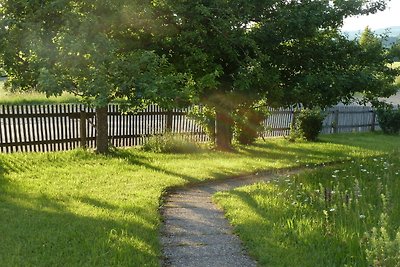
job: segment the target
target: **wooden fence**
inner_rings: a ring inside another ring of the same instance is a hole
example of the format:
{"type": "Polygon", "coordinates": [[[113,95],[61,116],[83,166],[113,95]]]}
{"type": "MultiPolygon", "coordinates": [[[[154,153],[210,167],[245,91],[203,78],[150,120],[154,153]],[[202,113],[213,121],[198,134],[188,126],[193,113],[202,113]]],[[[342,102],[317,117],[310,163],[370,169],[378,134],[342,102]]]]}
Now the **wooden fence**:
{"type": "MultiPolygon", "coordinates": [[[[5,105],[0,107],[0,152],[28,151],[56,151],[73,149],[79,147],[96,147],[95,110],[81,105],[69,104],[67,105],[25,105],[11,106],[5,105]]],[[[149,106],[146,110],[136,113],[121,114],[117,105],[110,105],[108,110],[109,138],[110,143],[117,147],[141,145],[149,136],[163,134],[168,130],[174,133],[181,133],[196,141],[203,142],[209,139],[202,128],[194,120],[187,117],[188,109],[167,111],[155,106],[149,106]]],[[[369,107],[337,107],[327,110],[327,116],[324,122],[323,133],[355,132],[376,130],[377,126],[375,112],[369,107]]],[[[294,109],[271,110],[271,115],[263,122],[267,130],[261,136],[267,137],[288,135],[294,114],[294,109]]]]}
{"type": "MultiPolygon", "coordinates": [[[[323,126],[322,133],[326,134],[335,133],[358,132],[363,132],[380,130],[375,111],[372,107],[360,106],[336,106],[325,110],[326,117],[323,122],[323,126]]],[[[270,109],[271,115],[266,118],[264,124],[266,131],[261,135],[264,137],[287,136],[290,132],[290,127],[293,121],[295,110],[294,108],[284,109],[281,108],[276,110],[270,109]]]]}

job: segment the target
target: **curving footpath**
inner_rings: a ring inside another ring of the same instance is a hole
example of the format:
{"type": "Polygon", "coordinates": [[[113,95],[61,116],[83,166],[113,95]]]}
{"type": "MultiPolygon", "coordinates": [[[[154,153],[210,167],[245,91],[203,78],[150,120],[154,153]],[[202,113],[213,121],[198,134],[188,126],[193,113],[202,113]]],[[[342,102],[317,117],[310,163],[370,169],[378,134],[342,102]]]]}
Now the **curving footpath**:
{"type": "Polygon", "coordinates": [[[267,181],[285,175],[297,173],[301,170],[297,169],[264,174],[213,181],[206,183],[176,190],[168,194],[165,199],[165,203],[162,210],[162,215],[164,219],[164,224],[161,230],[161,242],[163,246],[163,266],[201,267],[216,266],[220,267],[227,266],[231,267],[234,266],[257,266],[256,262],[247,255],[238,237],[233,233],[233,229],[225,217],[223,212],[212,203],[212,196],[215,192],[230,190],[234,188],[263,181],[267,181]]]}

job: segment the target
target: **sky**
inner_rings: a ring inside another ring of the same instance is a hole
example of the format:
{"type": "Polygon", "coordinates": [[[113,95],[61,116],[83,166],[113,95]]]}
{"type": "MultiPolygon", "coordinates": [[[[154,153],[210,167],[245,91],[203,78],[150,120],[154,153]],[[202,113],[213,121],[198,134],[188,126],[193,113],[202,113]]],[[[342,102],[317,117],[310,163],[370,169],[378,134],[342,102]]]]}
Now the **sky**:
{"type": "Polygon", "coordinates": [[[400,26],[400,0],[392,0],[388,3],[388,7],[385,10],[372,15],[347,18],[344,22],[342,30],[345,31],[352,31],[363,30],[367,25],[373,30],[379,29],[383,29],[387,28],[391,26],[400,26]]]}

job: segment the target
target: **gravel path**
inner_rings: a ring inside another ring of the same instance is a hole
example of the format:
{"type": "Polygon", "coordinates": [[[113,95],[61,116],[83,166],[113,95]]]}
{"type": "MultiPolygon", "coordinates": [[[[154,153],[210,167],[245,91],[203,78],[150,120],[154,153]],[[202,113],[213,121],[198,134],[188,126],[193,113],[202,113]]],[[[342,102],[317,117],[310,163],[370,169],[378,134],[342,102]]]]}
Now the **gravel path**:
{"type": "Polygon", "coordinates": [[[224,213],[213,204],[211,198],[213,194],[219,191],[225,191],[238,187],[262,181],[266,181],[287,174],[292,174],[300,171],[298,170],[293,170],[277,173],[270,173],[244,177],[240,177],[219,181],[214,181],[204,184],[176,190],[172,192],[166,197],[162,212],[164,219],[164,225],[161,231],[161,240],[163,247],[164,258],[163,259],[162,266],[202,267],[215,266],[222,267],[227,266],[231,267],[236,266],[257,266],[256,262],[247,255],[242,246],[241,242],[237,236],[233,234],[233,228],[225,218],[224,213]]]}

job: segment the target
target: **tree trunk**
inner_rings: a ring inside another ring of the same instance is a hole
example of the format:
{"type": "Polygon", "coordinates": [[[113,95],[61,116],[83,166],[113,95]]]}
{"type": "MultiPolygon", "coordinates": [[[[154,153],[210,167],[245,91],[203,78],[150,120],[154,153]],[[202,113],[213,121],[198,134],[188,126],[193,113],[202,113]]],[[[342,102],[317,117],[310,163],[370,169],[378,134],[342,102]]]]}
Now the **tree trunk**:
{"type": "Polygon", "coordinates": [[[216,149],[222,151],[231,151],[232,149],[232,143],[233,133],[232,129],[233,125],[233,120],[229,111],[221,110],[220,111],[217,107],[216,111],[215,132],[216,130],[215,137],[215,141],[216,149]]]}
{"type": "Polygon", "coordinates": [[[108,122],[107,118],[108,106],[104,106],[106,107],[100,107],[96,109],[96,126],[97,134],[96,138],[97,148],[96,152],[99,153],[104,154],[108,152],[108,122]]]}

